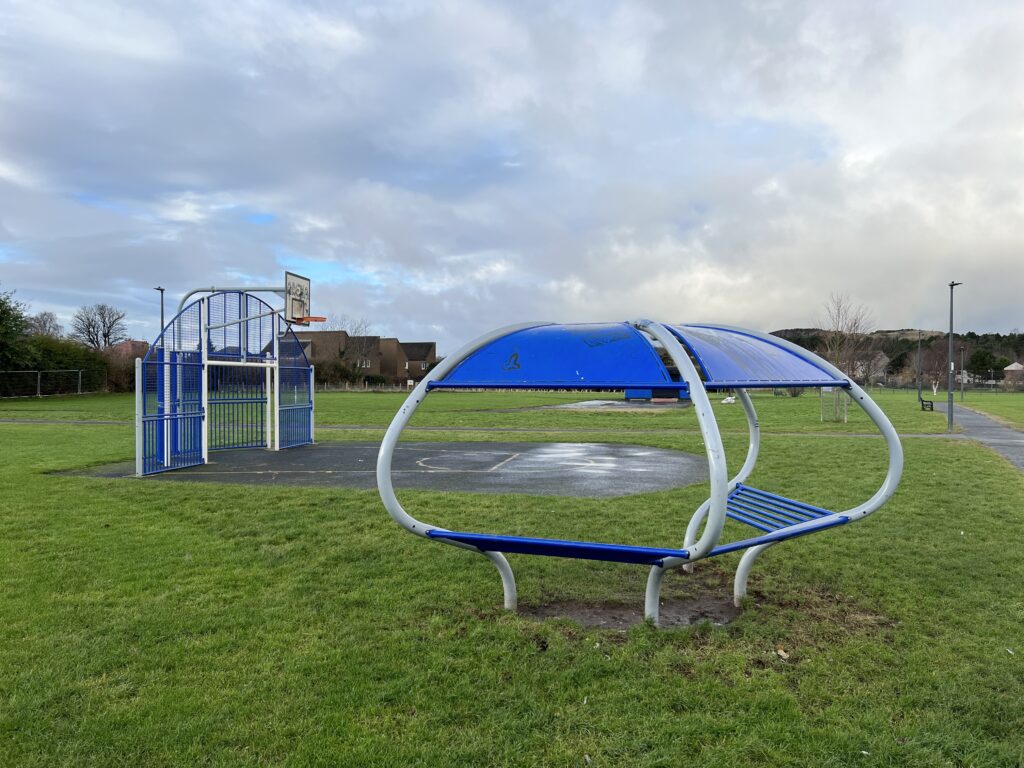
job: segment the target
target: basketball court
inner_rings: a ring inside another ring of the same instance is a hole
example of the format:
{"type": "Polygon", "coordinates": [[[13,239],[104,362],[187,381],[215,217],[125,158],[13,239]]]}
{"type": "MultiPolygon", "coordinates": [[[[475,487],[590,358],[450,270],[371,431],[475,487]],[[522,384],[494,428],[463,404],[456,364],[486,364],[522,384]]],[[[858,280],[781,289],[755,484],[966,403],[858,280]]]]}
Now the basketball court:
{"type": "MultiPolygon", "coordinates": [[[[397,446],[393,475],[396,487],[409,489],[586,497],[617,497],[680,487],[707,480],[706,458],[684,452],[633,445],[582,443],[476,442],[406,442],[397,446]]],[[[375,489],[378,442],[333,442],[302,446],[288,451],[230,450],[211,452],[209,463],[153,475],[146,481],[199,482],[375,489]]],[[[135,477],[135,464],[124,462],[76,473],[102,477],[135,477]]]]}

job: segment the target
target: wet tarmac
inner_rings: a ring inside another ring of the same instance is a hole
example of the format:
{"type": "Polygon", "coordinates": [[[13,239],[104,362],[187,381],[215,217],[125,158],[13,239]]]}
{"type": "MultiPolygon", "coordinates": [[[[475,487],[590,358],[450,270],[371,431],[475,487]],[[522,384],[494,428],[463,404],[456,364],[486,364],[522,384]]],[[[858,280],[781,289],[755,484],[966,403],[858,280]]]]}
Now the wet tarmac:
{"type": "MultiPolygon", "coordinates": [[[[706,457],[683,452],[635,445],[587,443],[472,442],[409,442],[398,445],[393,466],[393,483],[397,489],[411,489],[583,497],[614,497],[671,489],[707,480],[706,457]]],[[[152,475],[144,481],[182,481],[376,489],[375,472],[378,442],[331,442],[274,452],[257,449],[212,452],[210,464],[152,475]]],[[[122,462],[77,473],[104,477],[134,477],[134,464],[122,462]]]]}

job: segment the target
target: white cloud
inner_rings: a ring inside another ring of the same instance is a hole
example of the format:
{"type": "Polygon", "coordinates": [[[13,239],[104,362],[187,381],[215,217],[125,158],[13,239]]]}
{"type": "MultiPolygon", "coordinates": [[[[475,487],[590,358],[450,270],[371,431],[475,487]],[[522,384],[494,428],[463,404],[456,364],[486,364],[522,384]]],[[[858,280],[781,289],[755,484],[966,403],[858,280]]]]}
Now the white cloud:
{"type": "Polygon", "coordinates": [[[279,277],[282,252],[316,265],[315,312],[370,316],[377,331],[412,338],[436,335],[446,350],[474,331],[527,317],[573,321],[646,316],[729,321],[768,329],[814,322],[824,297],[838,288],[869,305],[881,326],[942,325],[946,281],[964,280],[960,318],[979,331],[1019,327],[1024,218],[1023,108],[1014,96],[1024,91],[1024,10],[1013,4],[714,3],[572,2],[537,7],[469,0],[333,6],[300,2],[181,3],[146,7],[103,0],[86,5],[18,3],[0,10],[0,247],[18,249],[18,262],[4,261],[3,282],[40,309],[72,306],[111,292],[111,273],[127,281],[114,295],[134,317],[151,317],[156,283],[176,291],[248,275],[262,284],[279,277]]]}

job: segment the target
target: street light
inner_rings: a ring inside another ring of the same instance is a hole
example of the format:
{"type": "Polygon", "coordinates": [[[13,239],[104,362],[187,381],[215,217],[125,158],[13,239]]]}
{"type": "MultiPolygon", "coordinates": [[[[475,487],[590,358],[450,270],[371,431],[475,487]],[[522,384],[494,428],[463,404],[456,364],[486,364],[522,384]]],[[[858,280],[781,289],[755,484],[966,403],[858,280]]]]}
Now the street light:
{"type": "Polygon", "coordinates": [[[962,403],[964,399],[964,380],[965,376],[964,367],[964,348],[961,344],[960,349],[960,361],[961,365],[960,370],[960,399],[962,403]]]}
{"type": "Polygon", "coordinates": [[[165,288],[157,286],[153,289],[160,292],[160,333],[162,333],[164,328],[164,294],[165,288]]]}
{"type": "Polygon", "coordinates": [[[922,401],[922,369],[921,346],[921,330],[918,331],[917,356],[917,396],[920,404],[922,401]]]}
{"type": "Polygon", "coordinates": [[[954,406],[953,389],[954,369],[955,365],[953,355],[953,292],[955,287],[964,284],[960,282],[951,281],[949,284],[950,292],[950,325],[949,330],[948,353],[947,362],[948,360],[947,407],[947,432],[953,433],[953,410],[954,406]]]}

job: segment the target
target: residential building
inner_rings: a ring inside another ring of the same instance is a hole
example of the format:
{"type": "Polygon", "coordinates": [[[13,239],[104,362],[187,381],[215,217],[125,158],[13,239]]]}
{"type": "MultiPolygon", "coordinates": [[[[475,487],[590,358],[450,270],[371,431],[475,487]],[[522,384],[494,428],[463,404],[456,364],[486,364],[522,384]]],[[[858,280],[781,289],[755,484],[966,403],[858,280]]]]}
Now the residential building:
{"type": "Polygon", "coordinates": [[[354,375],[358,379],[382,377],[389,385],[407,387],[421,380],[437,360],[435,342],[402,342],[393,337],[369,336],[353,336],[344,331],[317,331],[293,329],[309,359],[317,369],[317,379],[324,381],[350,378],[354,375]],[[410,352],[415,356],[410,359],[410,352]]]}

